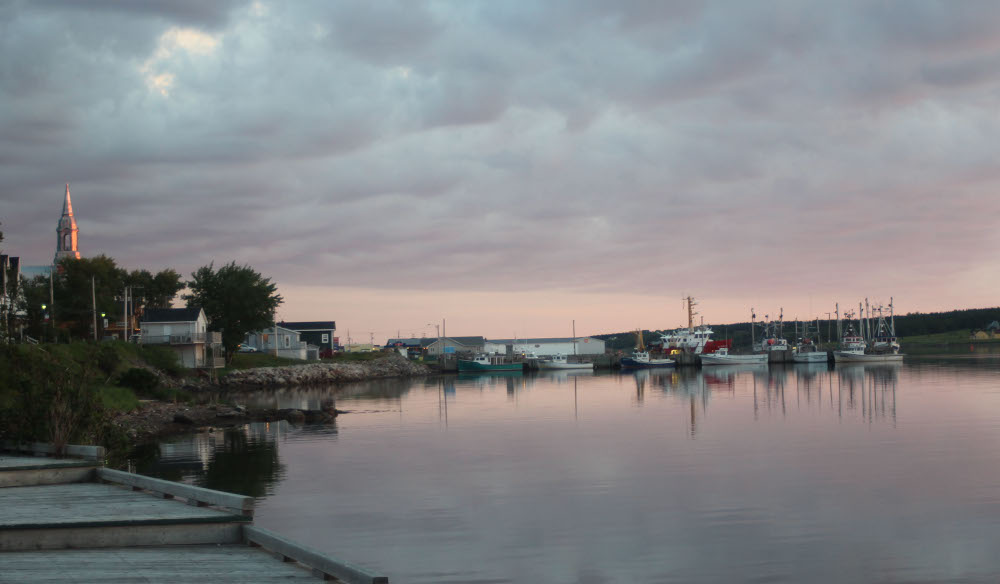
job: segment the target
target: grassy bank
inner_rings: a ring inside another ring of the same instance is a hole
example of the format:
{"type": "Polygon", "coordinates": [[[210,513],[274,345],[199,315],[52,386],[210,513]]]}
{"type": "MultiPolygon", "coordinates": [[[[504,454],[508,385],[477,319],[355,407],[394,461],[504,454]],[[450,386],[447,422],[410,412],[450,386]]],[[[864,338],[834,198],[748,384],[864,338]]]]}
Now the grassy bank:
{"type": "Polygon", "coordinates": [[[95,343],[81,342],[68,344],[0,345],[0,439],[50,442],[57,446],[73,442],[101,444],[112,449],[125,441],[122,431],[110,422],[115,413],[136,409],[140,399],[177,399],[184,395],[170,386],[192,373],[179,365],[175,352],[167,348],[118,342],[95,343]]]}

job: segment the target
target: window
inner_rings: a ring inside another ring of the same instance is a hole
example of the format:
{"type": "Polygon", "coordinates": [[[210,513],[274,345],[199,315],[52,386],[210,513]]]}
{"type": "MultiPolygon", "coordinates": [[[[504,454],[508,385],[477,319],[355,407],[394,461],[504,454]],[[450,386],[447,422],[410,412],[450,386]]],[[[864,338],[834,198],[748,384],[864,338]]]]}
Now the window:
{"type": "Polygon", "coordinates": [[[325,344],[329,342],[329,335],[328,333],[324,333],[323,335],[322,333],[321,341],[324,345],[325,344]]]}
{"type": "Polygon", "coordinates": [[[285,348],[290,348],[291,344],[291,340],[290,335],[284,335],[284,344],[285,348]]]}

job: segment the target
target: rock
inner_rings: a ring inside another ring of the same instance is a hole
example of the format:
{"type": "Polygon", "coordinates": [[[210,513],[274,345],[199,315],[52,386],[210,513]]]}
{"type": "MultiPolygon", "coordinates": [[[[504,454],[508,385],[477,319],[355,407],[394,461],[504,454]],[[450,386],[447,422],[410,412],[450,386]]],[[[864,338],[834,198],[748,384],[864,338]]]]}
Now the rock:
{"type": "Polygon", "coordinates": [[[174,415],[173,420],[176,423],[189,425],[193,425],[195,424],[194,420],[183,414],[178,413],[174,415]]]}
{"type": "Polygon", "coordinates": [[[286,418],[290,423],[297,424],[303,424],[306,420],[306,414],[300,410],[291,410],[286,414],[286,418]]]}
{"type": "Polygon", "coordinates": [[[419,375],[427,375],[432,372],[427,366],[411,362],[399,355],[391,355],[364,363],[313,363],[284,367],[250,369],[230,372],[220,380],[220,384],[230,386],[277,386],[319,384],[346,381],[361,381],[370,379],[419,375]]]}

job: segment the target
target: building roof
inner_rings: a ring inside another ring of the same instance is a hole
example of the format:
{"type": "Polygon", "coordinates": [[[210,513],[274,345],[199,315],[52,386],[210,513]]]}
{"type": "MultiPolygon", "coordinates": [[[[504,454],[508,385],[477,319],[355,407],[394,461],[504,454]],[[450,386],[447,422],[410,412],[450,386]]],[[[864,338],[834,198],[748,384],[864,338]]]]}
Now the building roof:
{"type": "Polygon", "coordinates": [[[438,339],[435,337],[413,337],[409,338],[389,338],[384,346],[389,347],[400,345],[407,347],[426,347],[434,343],[438,339]]]}
{"type": "Polygon", "coordinates": [[[202,310],[201,307],[190,307],[188,308],[156,308],[146,309],[143,315],[142,322],[192,322],[197,320],[202,310]]]}
{"type": "MultiPolygon", "coordinates": [[[[465,337],[441,337],[441,340],[446,341],[451,341],[464,346],[483,345],[487,340],[481,336],[467,336],[465,337]]],[[[438,340],[437,338],[433,338],[432,344],[438,340]]]]}
{"type": "Polygon", "coordinates": [[[574,339],[573,337],[559,338],[529,338],[507,339],[489,339],[490,343],[500,344],[551,343],[571,343],[575,340],[580,343],[585,339],[604,342],[602,339],[597,339],[593,337],[581,336],[574,339]]]}
{"type": "Polygon", "coordinates": [[[336,328],[335,321],[313,321],[285,322],[283,321],[278,323],[279,325],[299,332],[311,330],[335,330],[336,328]]]}

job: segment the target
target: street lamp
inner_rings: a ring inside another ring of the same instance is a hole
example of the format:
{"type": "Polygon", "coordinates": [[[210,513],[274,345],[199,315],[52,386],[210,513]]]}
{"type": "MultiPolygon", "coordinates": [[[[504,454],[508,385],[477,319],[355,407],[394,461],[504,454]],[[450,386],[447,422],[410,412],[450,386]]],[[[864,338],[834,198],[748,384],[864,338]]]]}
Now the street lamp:
{"type": "Polygon", "coordinates": [[[49,322],[49,315],[47,311],[47,304],[41,304],[41,308],[43,312],[43,322],[42,335],[43,339],[48,336],[46,334],[46,329],[49,322]]]}

